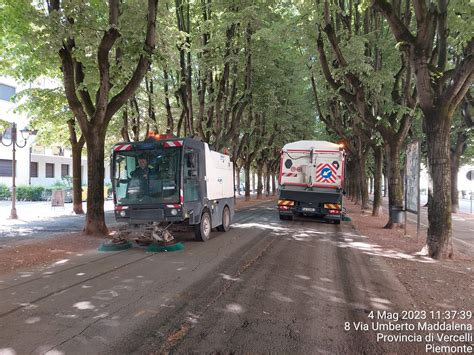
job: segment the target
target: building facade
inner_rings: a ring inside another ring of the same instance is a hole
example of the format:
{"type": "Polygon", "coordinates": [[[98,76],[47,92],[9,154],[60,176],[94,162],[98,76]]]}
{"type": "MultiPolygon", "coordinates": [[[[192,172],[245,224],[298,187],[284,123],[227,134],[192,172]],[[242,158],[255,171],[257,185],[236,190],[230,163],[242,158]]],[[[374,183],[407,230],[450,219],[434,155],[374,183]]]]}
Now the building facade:
{"type": "MultiPolygon", "coordinates": [[[[16,186],[28,185],[48,187],[60,182],[66,182],[72,175],[72,163],[71,150],[59,146],[47,147],[43,147],[35,144],[34,136],[30,136],[25,142],[20,131],[28,125],[29,120],[27,116],[14,111],[16,106],[12,99],[17,94],[22,90],[32,87],[41,87],[39,88],[51,87],[52,82],[47,79],[38,80],[30,86],[26,86],[20,85],[10,78],[0,76],[0,120],[17,124],[17,140],[20,146],[25,145],[23,148],[16,147],[16,186]]],[[[12,187],[12,146],[5,146],[2,144],[0,147],[0,183],[12,187]]],[[[82,156],[81,163],[81,177],[82,185],[87,185],[87,159],[82,156]]],[[[107,161],[105,171],[105,183],[110,183],[110,175],[107,161]]],[[[3,142],[8,145],[11,142],[8,130],[4,134],[3,142]]]]}

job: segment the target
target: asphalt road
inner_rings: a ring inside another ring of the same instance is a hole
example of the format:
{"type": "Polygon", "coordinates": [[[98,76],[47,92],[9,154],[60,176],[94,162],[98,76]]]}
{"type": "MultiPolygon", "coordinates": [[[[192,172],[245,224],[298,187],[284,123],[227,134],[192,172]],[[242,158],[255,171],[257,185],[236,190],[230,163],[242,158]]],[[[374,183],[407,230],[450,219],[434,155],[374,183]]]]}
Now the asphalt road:
{"type": "Polygon", "coordinates": [[[377,354],[390,352],[411,353],[422,349],[420,344],[376,341],[374,331],[355,331],[353,322],[369,323],[368,316],[371,310],[389,310],[398,311],[412,309],[413,301],[385,263],[347,223],[339,225],[319,223],[310,220],[280,221],[273,206],[269,204],[238,212],[232,229],[226,233],[215,233],[207,243],[195,242],[190,233],[182,233],[176,236],[185,243],[185,250],[173,253],[148,253],[139,248],[113,253],[90,252],[59,261],[49,267],[15,273],[0,279],[0,353],[33,354],[45,353],[56,354],[86,354],[104,353],[113,354],[179,352],[217,352],[340,353],[360,353],[377,354]],[[350,322],[351,330],[344,331],[345,322],[350,322]]]}

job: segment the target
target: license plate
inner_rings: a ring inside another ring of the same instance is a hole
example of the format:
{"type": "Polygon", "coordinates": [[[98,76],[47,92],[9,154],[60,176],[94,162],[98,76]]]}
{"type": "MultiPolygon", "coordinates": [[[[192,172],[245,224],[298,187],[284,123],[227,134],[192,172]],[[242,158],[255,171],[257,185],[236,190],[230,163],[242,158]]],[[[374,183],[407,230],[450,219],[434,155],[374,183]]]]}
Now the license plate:
{"type": "Polygon", "coordinates": [[[316,209],[314,208],[303,207],[302,210],[304,212],[315,212],[316,209]]]}

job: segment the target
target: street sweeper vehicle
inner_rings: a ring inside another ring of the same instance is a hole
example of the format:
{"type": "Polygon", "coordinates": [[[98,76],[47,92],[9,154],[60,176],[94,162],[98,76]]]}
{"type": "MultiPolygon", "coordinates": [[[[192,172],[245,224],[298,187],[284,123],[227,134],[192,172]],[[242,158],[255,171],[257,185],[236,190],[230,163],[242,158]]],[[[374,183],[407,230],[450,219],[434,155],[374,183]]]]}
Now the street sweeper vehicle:
{"type": "Polygon", "coordinates": [[[344,163],[345,155],[342,145],[324,141],[310,141],[304,140],[286,144],[281,151],[279,181],[279,193],[278,208],[280,219],[292,219],[296,215],[304,215],[318,217],[339,224],[343,217],[343,209],[342,205],[344,177],[344,163]]]}
{"type": "MultiPolygon", "coordinates": [[[[172,225],[191,226],[194,230],[196,239],[202,241],[209,240],[212,227],[224,232],[229,230],[234,213],[233,166],[229,156],[210,150],[207,143],[191,138],[178,138],[167,135],[156,135],[139,142],[126,142],[117,144],[113,147],[111,173],[116,222],[125,222],[127,226],[147,226],[141,238],[166,245],[174,242],[170,232],[172,225]]],[[[126,228],[122,228],[121,238],[129,233],[126,228]]]]}

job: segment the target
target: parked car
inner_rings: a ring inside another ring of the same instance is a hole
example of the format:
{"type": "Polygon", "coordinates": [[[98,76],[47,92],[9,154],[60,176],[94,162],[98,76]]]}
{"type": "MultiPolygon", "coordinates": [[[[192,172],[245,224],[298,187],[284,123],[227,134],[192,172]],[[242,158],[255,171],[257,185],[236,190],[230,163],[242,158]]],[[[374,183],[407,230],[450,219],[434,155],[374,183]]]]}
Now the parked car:
{"type": "Polygon", "coordinates": [[[41,198],[44,201],[50,201],[52,197],[52,190],[48,188],[46,188],[43,192],[41,198]]]}

